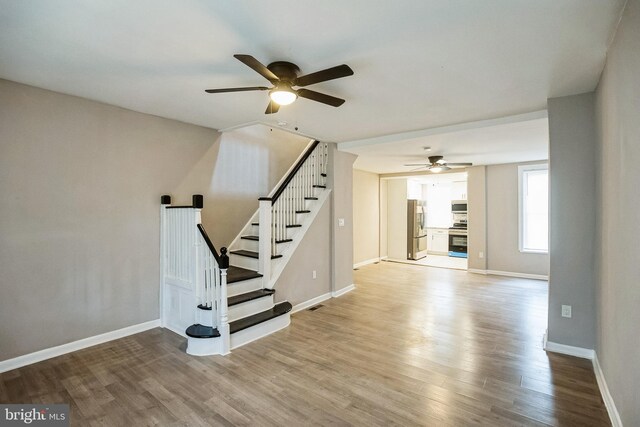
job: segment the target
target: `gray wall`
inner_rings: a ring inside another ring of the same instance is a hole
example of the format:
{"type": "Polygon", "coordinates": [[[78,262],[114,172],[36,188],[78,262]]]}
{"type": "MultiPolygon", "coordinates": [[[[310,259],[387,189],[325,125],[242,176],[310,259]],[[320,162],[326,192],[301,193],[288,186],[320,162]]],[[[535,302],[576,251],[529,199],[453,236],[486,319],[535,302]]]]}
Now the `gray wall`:
{"type": "Polygon", "coordinates": [[[380,194],[379,175],[374,173],[353,169],[353,227],[354,231],[353,242],[353,259],[355,264],[373,259],[379,258],[380,254],[380,194]]]}
{"type": "Polygon", "coordinates": [[[276,292],[275,297],[278,302],[287,300],[294,305],[302,303],[319,296],[331,292],[331,234],[327,232],[331,227],[331,203],[328,199],[320,210],[317,216],[300,243],[275,285],[276,292]],[[316,280],[311,276],[314,269],[316,273],[316,280]]]}
{"type": "Polygon", "coordinates": [[[174,188],[216,141],[216,131],[10,82],[0,79],[0,360],[6,359],[158,318],[159,246],[159,196],[174,188]]]}
{"type": "Polygon", "coordinates": [[[468,269],[486,270],[487,266],[487,218],[486,195],[486,166],[476,166],[467,168],[468,176],[467,180],[468,222],[468,269]],[[482,251],[482,257],[479,255],[482,251]]]}
{"type": "Polygon", "coordinates": [[[174,191],[175,204],[190,204],[191,194],[204,194],[204,208],[202,212],[202,221],[216,248],[228,246],[241,230],[258,208],[258,198],[267,195],[272,190],[309,143],[309,139],[260,124],[220,134],[205,154],[174,191]]]}
{"type": "Polygon", "coordinates": [[[387,256],[392,259],[407,260],[407,246],[407,179],[388,179],[387,182],[387,256]]]}
{"type": "Polygon", "coordinates": [[[595,346],[596,315],[594,278],[596,210],[596,136],[594,124],[594,93],[548,99],[550,147],[549,177],[550,181],[550,263],[548,340],[552,342],[591,349],[595,346]],[[563,304],[572,305],[572,318],[561,318],[561,308],[563,304]]]}
{"type": "Polygon", "coordinates": [[[487,231],[487,270],[513,272],[547,276],[549,271],[549,254],[527,253],[520,252],[519,247],[518,167],[519,165],[547,163],[546,159],[538,162],[516,163],[486,166],[486,183],[487,211],[486,215],[487,231]]]}
{"type": "Polygon", "coordinates": [[[598,269],[596,277],[599,326],[597,332],[596,352],[611,394],[625,426],[640,425],[640,368],[638,364],[640,337],[638,330],[640,323],[640,244],[640,223],[637,219],[640,206],[640,104],[640,0],[629,0],[615,38],[609,50],[607,61],[597,92],[596,121],[599,133],[598,157],[598,196],[597,200],[598,248],[596,255],[598,269]]]}
{"type": "Polygon", "coordinates": [[[352,192],[353,186],[353,164],[358,156],[348,153],[338,151],[336,144],[331,143],[329,147],[329,162],[327,184],[332,190],[331,200],[332,204],[332,243],[332,291],[338,291],[353,284],[353,196],[352,192]],[[346,224],[342,227],[338,226],[338,218],[343,218],[346,224]]]}

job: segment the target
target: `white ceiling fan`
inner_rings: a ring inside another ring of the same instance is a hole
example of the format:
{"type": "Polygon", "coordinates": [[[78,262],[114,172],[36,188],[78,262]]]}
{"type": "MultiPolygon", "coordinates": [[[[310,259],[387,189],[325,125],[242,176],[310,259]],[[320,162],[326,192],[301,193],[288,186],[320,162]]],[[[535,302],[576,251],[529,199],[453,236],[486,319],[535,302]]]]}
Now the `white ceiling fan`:
{"type": "Polygon", "coordinates": [[[436,173],[447,171],[453,168],[462,167],[472,166],[472,163],[450,163],[444,160],[443,156],[428,156],[428,163],[412,164],[406,164],[403,166],[420,166],[420,168],[414,170],[425,168],[431,172],[436,173]]]}

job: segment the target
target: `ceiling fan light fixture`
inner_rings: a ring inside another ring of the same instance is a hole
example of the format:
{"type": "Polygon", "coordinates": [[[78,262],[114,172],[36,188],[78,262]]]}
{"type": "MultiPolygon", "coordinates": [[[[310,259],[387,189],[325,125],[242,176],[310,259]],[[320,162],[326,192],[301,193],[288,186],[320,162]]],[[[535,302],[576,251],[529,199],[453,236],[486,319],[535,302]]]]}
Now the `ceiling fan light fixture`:
{"type": "Polygon", "coordinates": [[[429,167],[429,171],[434,173],[438,173],[450,170],[451,168],[445,165],[437,164],[439,165],[434,165],[429,167]]]}
{"type": "Polygon", "coordinates": [[[291,88],[284,86],[278,86],[271,90],[269,94],[271,100],[280,105],[288,105],[292,103],[297,99],[297,95],[291,88]]]}

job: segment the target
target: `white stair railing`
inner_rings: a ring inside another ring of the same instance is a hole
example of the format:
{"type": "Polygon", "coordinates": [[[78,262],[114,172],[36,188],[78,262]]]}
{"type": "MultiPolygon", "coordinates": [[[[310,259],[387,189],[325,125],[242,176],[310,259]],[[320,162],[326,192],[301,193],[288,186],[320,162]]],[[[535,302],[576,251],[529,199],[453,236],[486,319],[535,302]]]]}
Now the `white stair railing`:
{"type": "Polygon", "coordinates": [[[229,263],[226,247],[221,249],[221,254],[217,253],[201,222],[201,210],[203,206],[203,199],[201,195],[193,195],[193,206],[171,206],[171,196],[162,196],[161,223],[161,269],[162,275],[161,308],[162,326],[175,330],[185,330],[188,325],[197,324],[218,330],[221,340],[221,345],[215,346],[223,354],[228,354],[230,341],[228,319],[226,274],[229,263]],[[184,305],[193,306],[193,310],[185,310],[184,305]]]}
{"type": "Polygon", "coordinates": [[[271,276],[270,261],[277,254],[277,244],[288,240],[288,227],[297,224],[297,216],[299,212],[306,210],[308,199],[315,196],[315,188],[324,188],[328,159],[328,144],[315,141],[305,153],[283,181],[272,193],[269,197],[260,198],[259,221],[259,271],[268,283],[271,276]]]}

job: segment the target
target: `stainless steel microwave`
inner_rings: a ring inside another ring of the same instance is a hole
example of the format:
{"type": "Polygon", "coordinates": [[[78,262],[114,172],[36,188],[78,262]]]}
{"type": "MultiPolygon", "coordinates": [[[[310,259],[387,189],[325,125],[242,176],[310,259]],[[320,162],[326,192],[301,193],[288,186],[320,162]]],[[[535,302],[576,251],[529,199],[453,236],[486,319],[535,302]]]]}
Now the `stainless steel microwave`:
{"type": "Polygon", "coordinates": [[[451,209],[452,213],[467,213],[467,201],[465,200],[452,200],[451,203],[451,209]]]}

